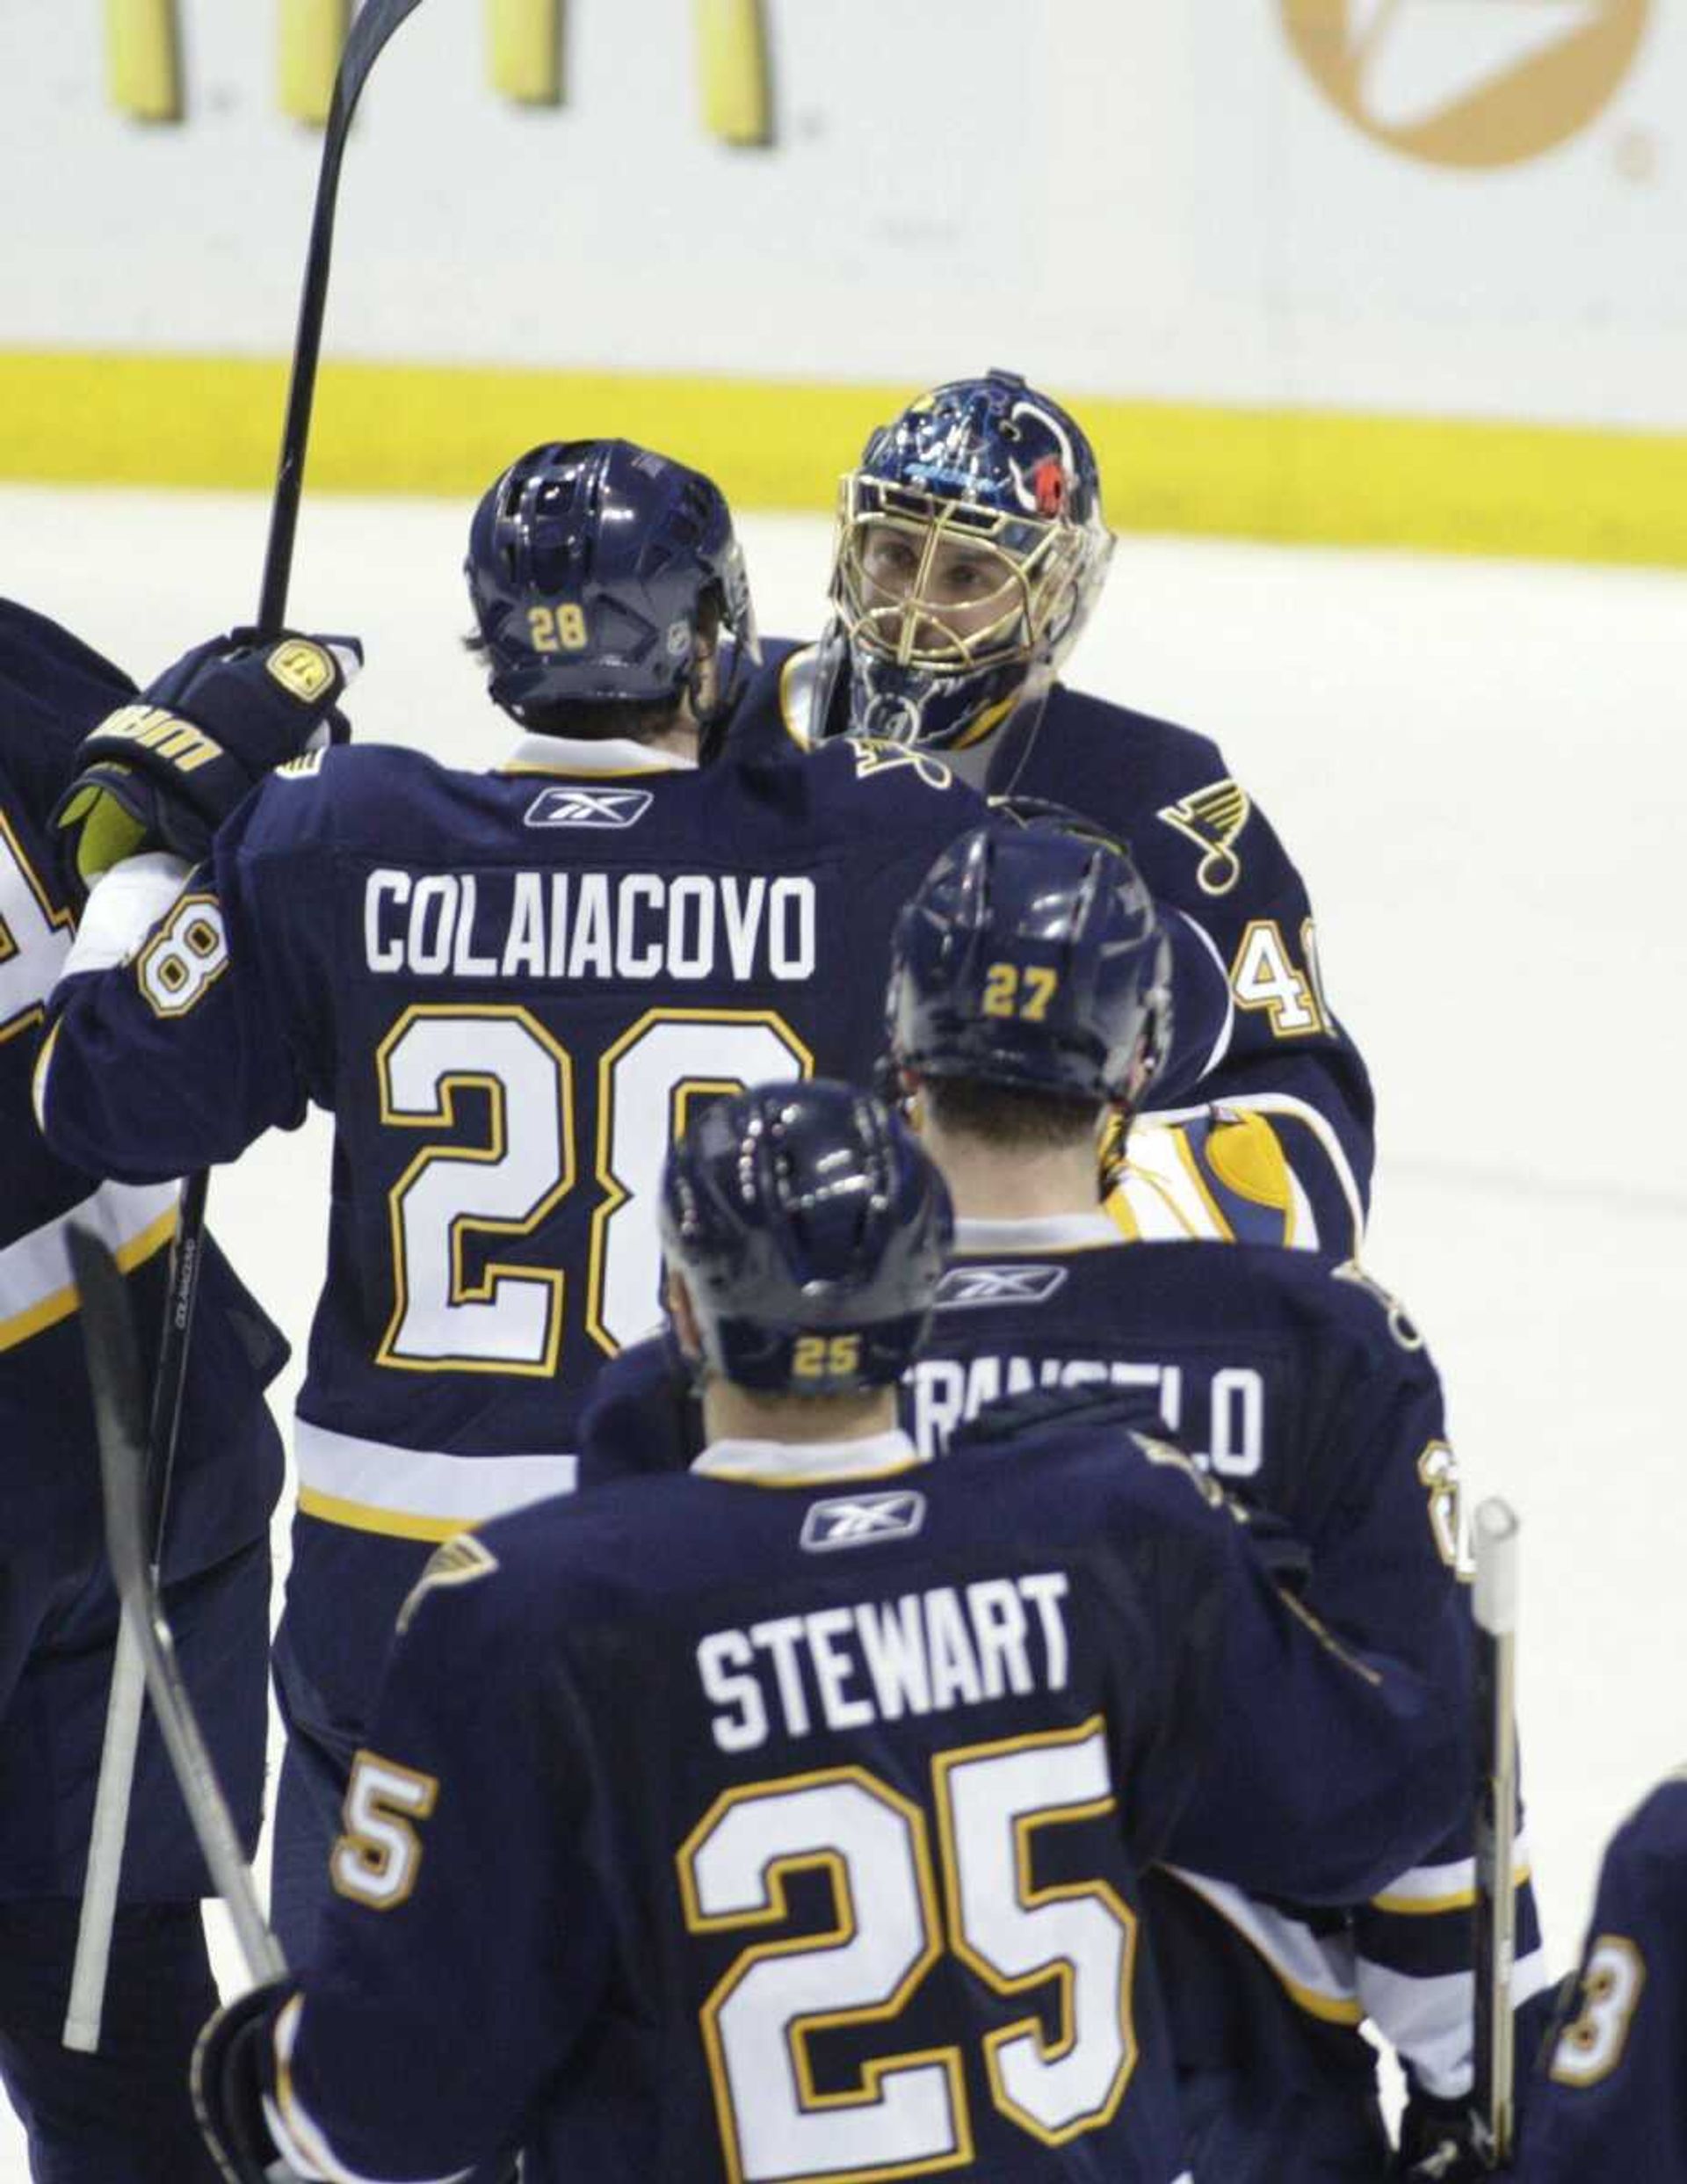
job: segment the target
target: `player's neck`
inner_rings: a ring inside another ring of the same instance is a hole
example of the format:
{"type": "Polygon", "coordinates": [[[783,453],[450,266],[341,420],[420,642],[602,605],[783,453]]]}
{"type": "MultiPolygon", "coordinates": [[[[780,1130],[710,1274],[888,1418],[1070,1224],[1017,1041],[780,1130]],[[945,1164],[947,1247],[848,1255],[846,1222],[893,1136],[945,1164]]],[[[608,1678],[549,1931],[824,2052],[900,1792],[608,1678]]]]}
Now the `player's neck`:
{"type": "Polygon", "coordinates": [[[670,728],[641,739],[648,748],[696,764],[699,757],[699,733],[697,724],[688,717],[681,717],[670,728]]]}
{"type": "Polygon", "coordinates": [[[1050,1150],[1004,1152],[1002,1148],[963,1133],[948,1131],[929,1117],[921,1134],[948,1185],[957,1217],[962,1220],[1039,1219],[1095,1214],[1097,1205],[1097,1156],[1090,1143],[1050,1150]]]}
{"type": "Polygon", "coordinates": [[[894,1389],[877,1389],[858,1395],[817,1397],[764,1394],[718,1378],[709,1379],[701,1396],[706,1440],[756,1440],[803,1443],[865,1439],[894,1430],[897,1422],[894,1389]]]}

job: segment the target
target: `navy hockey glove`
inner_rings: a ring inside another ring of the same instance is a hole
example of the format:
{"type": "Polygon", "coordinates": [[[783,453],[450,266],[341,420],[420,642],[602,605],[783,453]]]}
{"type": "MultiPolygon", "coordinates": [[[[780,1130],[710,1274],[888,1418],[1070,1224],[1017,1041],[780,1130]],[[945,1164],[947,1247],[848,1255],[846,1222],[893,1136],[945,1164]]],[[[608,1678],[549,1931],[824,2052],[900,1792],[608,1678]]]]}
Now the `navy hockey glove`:
{"type": "Polygon", "coordinates": [[[205,2139],[224,2175],[238,2184],[286,2184],[297,2175],[278,2155],[264,2110],[272,2022],[278,2006],[291,1990],[292,1983],[283,1978],[257,1986],[216,2013],[201,2031],[192,2062],[191,2086],[196,2116],[205,2139]]]}
{"type": "Polygon", "coordinates": [[[1438,2100],[1418,2091],[1411,2093],[1401,2120],[1400,2146],[1391,2174],[1398,2184],[1472,2184],[1497,2173],[1510,2174],[1510,2165],[1501,2173],[1491,2168],[1479,2148],[1475,2119],[1466,2102],[1438,2100]]]}
{"type": "Polygon", "coordinates": [[[194,864],[205,856],[215,829],[265,773],[308,751],[351,734],[337,703],[362,660],[361,646],[351,637],[315,638],[290,633],[262,638],[250,629],[238,629],[193,649],[148,686],[139,700],[110,714],[80,744],[77,773],[53,810],[68,878],[85,888],[112,865],[143,850],[167,850],[194,864]]]}

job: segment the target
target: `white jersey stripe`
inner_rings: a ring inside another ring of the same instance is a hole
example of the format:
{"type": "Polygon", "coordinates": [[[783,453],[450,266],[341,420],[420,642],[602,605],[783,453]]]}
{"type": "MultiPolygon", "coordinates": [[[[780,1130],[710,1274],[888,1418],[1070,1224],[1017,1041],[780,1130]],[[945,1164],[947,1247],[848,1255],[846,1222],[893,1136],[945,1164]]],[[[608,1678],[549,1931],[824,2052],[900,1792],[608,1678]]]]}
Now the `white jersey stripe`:
{"type": "MultiPolygon", "coordinates": [[[[1365,2012],[1388,2043],[1410,2057],[1413,2069],[1426,2092],[1437,2099],[1458,2100],[1470,2093],[1473,2079],[1473,2043],[1474,1977],[1470,1970],[1437,1976],[1409,1975],[1360,1958],[1358,1964],[1358,1992],[1365,2012]]],[[[1514,2008],[1553,1984],[1544,1948],[1539,1948],[1514,1961],[1511,1988],[1514,2008]]]]}
{"type": "Polygon", "coordinates": [[[1164,1868],[1204,1900],[1248,1940],[1303,2009],[1328,2021],[1357,2025],[1365,2014],[1357,1992],[1355,1951],[1350,1936],[1345,1932],[1324,1938],[1314,1935],[1307,1926],[1256,1902],[1238,1888],[1177,1867],[1164,1868]]]}
{"type": "Polygon", "coordinates": [[[77,1302],[66,1244],[67,1224],[73,1220],[90,1229],[111,1249],[125,1273],[168,1244],[175,1228],[179,1184],[144,1186],[105,1183],[74,1207],[0,1250],[0,1351],[8,1350],[75,1312],[77,1302]]]}
{"type": "Polygon", "coordinates": [[[434,1541],[555,1494],[573,1492],[577,1484],[578,1459],[573,1453],[465,1456],[402,1447],[343,1434],[300,1418],[295,1420],[294,1447],[300,1487],[299,1505],[302,1513],[355,1528],[434,1541]]]}

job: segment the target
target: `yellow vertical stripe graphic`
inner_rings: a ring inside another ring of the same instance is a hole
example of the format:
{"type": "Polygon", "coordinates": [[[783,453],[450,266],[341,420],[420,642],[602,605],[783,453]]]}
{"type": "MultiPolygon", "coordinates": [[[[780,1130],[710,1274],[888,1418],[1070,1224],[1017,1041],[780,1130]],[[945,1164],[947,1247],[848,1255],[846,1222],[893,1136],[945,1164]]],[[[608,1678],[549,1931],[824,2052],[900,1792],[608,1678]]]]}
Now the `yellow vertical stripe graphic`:
{"type": "Polygon", "coordinates": [[[516,103],[537,105],[557,105],[566,95],[563,61],[564,0],[485,0],[485,20],[491,84],[496,94],[516,103]]]}
{"type": "Polygon", "coordinates": [[[766,148],[773,142],[773,114],[764,0],[695,0],[700,89],[704,125],[709,134],[728,144],[766,148]]]}
{"type": "Polygon", "coordinates": [[[136,119],[156,122],[178,122],[183,117],[180,25],[177,0],[105,0],[109,93],[114,106],[136,119]]]}
{"type": "Polygon", "coordinates": [[[295,120],[318,127],[326,123],[340,58],[350,22],[350,0],[279,0],[279,104],[284,113],[295,120]]]}

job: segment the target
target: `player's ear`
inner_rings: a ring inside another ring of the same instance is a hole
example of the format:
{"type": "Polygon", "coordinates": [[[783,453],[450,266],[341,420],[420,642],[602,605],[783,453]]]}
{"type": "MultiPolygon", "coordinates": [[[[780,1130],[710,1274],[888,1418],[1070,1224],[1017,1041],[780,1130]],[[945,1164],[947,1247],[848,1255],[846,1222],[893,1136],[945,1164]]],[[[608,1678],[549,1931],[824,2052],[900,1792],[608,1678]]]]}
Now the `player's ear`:
{"type": "Polygon", "coordinates": [[[1126,1144],[1133,1111],[1128,1100],[1122,1099],[1104,1104],[1097,1112],[1097,1134],[1098,1196],[1104,1202],[1120,1184],[1126,1164],[1126,1144]]]}
{"type": "Polygon", "coordinates": [[[665,1269],[664,1301],[681,1348],[688,1358],[695,1360],[702,1355],[702,1343],[698,1323],[684,1278],[675,1268],[670,1266],[665,1269]]]}

